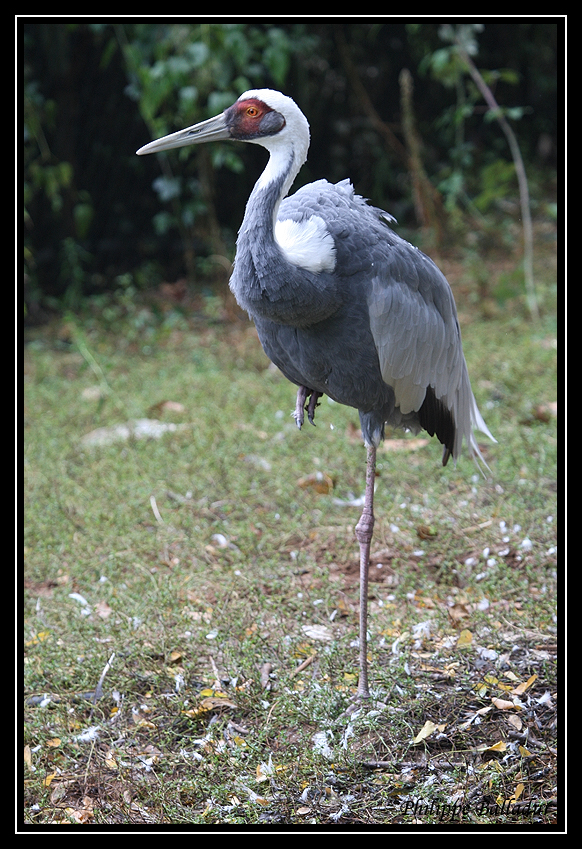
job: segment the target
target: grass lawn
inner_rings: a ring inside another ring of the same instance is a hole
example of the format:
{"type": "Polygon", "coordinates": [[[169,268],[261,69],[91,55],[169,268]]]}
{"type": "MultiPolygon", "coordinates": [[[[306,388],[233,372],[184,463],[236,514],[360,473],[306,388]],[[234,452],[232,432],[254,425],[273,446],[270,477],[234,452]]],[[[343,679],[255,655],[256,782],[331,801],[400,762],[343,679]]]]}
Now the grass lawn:
{"type": "Polygon", "coordinates": [[[25,351],[24,823],[224,825],[228,824],[349,825],[440,823],[551,824],[556,818],[556,328],[551,316],[534,326],[515,310],[496,311],[487,321],[465,310],[457,289],[468,366],[477,402],[499,445],[479,439],[493,474],[485,481],[467,457],[443,470],[439,442],[396,432],[379,451],[369,616],[371,704],[352,710],[357,681],[358,548],[354,536],[366,471],[357,412],[322,399],[315,426],[298,431],[291,417],[296,389],[269,365],[249,322],[186,318],[172,311],[156,322],[145,308],[112,332],[95,321],[70,320],[29,335],[25,351]]]}

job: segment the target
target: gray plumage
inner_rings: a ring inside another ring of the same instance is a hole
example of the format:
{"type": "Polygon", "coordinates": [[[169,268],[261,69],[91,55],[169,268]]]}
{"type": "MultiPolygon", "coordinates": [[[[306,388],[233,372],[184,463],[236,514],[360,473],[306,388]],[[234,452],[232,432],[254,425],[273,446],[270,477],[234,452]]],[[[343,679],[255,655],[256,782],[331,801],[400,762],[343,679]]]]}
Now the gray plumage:
{"type": "Polygon", "coordinates": [[[474,400],[463,352],[454,299],[447,280],[427,256],[394,233],[387,224],[395,219],[356,195],[348,179],[334,185],[322,180],[309,184],[279,203],[277,219],[304,222],[315,215],[323,219],[334,241],[336,256],[335,270],[314,273],[285,262],[270,225],[285,177],[284,173],[266,189],[251,195],[240,232],[231,287],[238,302],[253,317],[264,351],[291,382],[329,396],[332,400],[358,409],[364,441],[377,446],[384,436],[384,424],[436,435],[445,447],[445,463],[449,453],[456,459],[465,438],[472,456],[483,460],[471,428],[475,426],[489,434],[474,400]]]}
{"type": "Polygon", "coordinates": [[[223,114],[146,145],[137,152],[146,153],[212,140],[231,139],[260,144],[270,152],[269,162],[250,195],[238,238],[235,262],[230,284],[237,301],[254,321],[265,353],[298,389],[294,416],[301,429],[305,410],[312,424],[318,399],[322,394],[358,410],[367,453],[366,485],[363,511],[355,530],[360,547],[360,672],[358,698],[369,698],[367,670],[367,596],[369,557],[374,523],[373,506],[376,450],[384,435],[385,424],[436,435],[444,446],[443,463],[459,456],[464,440],[476,462],[486,465],[472,431],[475,427],[493,439],[478,410],[470,385],[453,296],[446,279],[430,259],[391,230],[392,216],[366,203],[346,180],[333,185],[321,179],[286,197],[292,183],[307,155],[310,131],[306,118],[291,99],[277,92],[264,89],[246,92],[223,114]]]}

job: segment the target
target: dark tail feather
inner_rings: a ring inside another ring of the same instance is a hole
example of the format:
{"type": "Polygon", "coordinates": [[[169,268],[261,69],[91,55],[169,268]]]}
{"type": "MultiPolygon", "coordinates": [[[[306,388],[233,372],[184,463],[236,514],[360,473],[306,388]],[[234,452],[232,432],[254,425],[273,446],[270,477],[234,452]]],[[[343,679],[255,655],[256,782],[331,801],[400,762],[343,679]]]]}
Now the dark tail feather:
{"type": "Polygon", "coordinates": [[[453,451],[456,429],[456,425],[450,410],[436,397],[433,387],[429,386],[427,389],[425,399],[418,413],[419,422],[422,428],[428,432],[431,436],[435,435],[444,446],[442,462],[445,466],[453,451]]]}

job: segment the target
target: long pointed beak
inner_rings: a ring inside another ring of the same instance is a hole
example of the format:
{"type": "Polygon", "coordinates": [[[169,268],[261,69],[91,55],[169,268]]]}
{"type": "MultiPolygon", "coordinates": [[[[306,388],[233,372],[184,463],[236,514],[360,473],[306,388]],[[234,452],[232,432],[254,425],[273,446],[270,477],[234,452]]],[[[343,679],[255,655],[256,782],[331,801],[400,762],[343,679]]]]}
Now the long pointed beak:
{"type": "Polygon", "coordinates": [[[136,151],[137,155],[142,155],[209,141],[230,139],[230,133],[226,123],[226,118],[224,113],[177,132],[148,143],[136,151]]]}

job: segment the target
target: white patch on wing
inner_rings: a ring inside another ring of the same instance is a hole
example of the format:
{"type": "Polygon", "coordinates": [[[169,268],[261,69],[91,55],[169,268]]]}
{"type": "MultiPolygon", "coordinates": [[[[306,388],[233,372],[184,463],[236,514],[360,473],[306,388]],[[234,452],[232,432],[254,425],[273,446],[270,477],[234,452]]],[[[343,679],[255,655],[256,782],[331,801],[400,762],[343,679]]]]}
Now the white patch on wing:
{"type": "Polygon", "coordinates": [[[336,251],[333,238],[328,230],[324,220],[318,216],[314,216],[299,222],[289,219],[276,221],[274,233],[276,240],[288,261],[297,266],[316,273],[323,271],[331,272],[335,269],[336,261],[336,251]]]}

